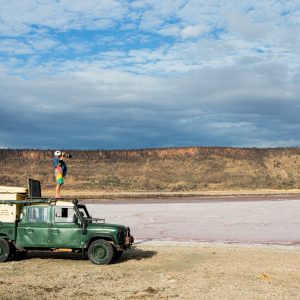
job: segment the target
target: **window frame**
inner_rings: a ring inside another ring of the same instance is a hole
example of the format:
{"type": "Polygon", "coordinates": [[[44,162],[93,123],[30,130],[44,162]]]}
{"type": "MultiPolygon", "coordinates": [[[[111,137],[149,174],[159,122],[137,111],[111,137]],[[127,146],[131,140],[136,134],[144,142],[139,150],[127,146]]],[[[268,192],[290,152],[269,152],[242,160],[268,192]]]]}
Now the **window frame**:
{"type": "Polygon", "coordinates": [[[76,215],[76,211],[75,211],[74,207],[62,206],[55,206],[54,209],[54,223],[57,224],[75,224],[74,221],[74,215],[76,215]],[[68,215],[67,217],[63,217],[63,209],[66,209],[68,213],[68,215]],[[57,215],[57,211],[60,210],[61,210],[61,216],[58,217],[57,215]],[[71,215],[73,216],[69,216],[69,212],[71,211],[72,212],[71,215]]]}

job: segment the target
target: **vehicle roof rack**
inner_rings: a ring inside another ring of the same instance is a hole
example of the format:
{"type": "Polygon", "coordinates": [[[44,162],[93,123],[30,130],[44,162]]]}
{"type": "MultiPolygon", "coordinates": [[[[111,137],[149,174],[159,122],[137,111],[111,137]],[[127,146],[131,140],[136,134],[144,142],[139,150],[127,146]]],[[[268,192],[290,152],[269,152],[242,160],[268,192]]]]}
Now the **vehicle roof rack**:
{"type": "Polygon", "coordinates": [[[36,199],[18,200],[0,200],[0,204],[11,204],[9,205],[18,204],[27,204],[44,203],[53,203],[57,201],[57,199],[53,198],[36,198],[36,199]]]}

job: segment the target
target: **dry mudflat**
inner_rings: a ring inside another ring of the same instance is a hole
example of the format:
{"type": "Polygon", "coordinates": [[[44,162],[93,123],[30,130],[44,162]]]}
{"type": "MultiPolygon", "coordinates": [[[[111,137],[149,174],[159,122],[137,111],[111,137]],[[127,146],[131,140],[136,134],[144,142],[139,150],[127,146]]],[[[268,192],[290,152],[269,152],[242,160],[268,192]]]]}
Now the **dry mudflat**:
{"type": "Polygon", "coordinates": [[[131,249],[125,252],[121,259],[116,263],[106,266],[97,266],[75,254],[57,253],[28,253],[27,258],[19,261],[11,261],[0,264],[0,299],[7,299],[173,299],[300,299],[300,248],[296,246],[254,246],[232,245],[197,243],[145,243],[137,244],[131,249]]]}

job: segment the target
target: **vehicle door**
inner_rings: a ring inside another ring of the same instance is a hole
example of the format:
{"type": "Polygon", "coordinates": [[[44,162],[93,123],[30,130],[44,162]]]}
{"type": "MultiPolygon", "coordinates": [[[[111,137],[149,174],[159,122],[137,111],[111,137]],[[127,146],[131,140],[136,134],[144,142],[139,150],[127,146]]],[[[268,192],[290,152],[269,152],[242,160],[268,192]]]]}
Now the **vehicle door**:
{"type": "Polygon", "coordinates": [[[68,207],[58,206],[52,206],[52,212],[53,216],[49,231],[50,233],[50,243],[51,247],[60,248],[81,248],[80,241],[81,226],[80,225],[75,211],[72,206],[68,207]]]}
{"type": "Polygon", "coordinates": [[[23,247],[34,247],[32,248],[41,247],[49,247],[49,212],[50,206],[31,206],[27,208],[27,212],[24,220],[19,223],[18,230],[18,236],[22,236],[22,243],[23,247]]]}

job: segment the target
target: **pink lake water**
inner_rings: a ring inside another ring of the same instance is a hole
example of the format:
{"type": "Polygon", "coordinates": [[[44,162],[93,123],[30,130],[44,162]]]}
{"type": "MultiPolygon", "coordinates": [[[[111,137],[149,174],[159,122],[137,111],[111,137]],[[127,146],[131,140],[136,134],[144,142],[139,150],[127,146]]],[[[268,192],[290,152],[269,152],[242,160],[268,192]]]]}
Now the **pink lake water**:
{"type": "Polygon", "coordinates": [[[225,202],[220,201],[185,203],[150,203],[86,204],[93,217],[105,218],[106,222],[126,225],[131,228],[131,232],[137,242],[150,241],[187,241],[233,243],[260,244],[291,245],[300,245],[300,199],[288,200],[272,200],[268,199],[264,201],[239,201],[225,202]]]}

